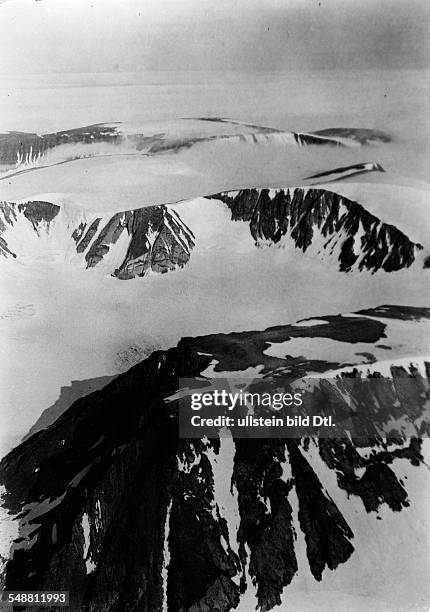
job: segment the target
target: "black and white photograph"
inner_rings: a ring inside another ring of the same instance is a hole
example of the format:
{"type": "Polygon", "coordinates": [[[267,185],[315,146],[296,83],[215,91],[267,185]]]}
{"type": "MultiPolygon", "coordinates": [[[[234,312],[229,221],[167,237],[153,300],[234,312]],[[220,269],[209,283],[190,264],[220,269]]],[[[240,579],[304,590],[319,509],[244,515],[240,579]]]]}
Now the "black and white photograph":
{"type": "Polygon", "coordinates": [[[428,0],[0,0],[0,611],[44,612],[428,612],[430,608],[430,6],[428,0]]]}

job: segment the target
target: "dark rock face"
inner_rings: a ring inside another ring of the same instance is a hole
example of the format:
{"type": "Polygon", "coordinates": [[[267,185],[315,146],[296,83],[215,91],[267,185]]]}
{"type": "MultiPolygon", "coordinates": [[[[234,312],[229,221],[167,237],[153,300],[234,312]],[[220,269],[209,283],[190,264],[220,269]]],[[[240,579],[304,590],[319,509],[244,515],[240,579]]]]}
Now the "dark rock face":
{"type": "Polygon", "coordinates": [[[85,258],[88,267],[94,267],[109,251],[111,245],[115,244],[126,226],[131,213],[128,212],[124,213],[118,213],[111,217],[108,222],[104,225],[86,253],[85,258]]]}
{"type": "Polygon", "coordinates": [[[257,190],[253,189],[236,192],[225,192],[211,197],[222,200],[229,206],[233,220],[249,221],[251,233],[257,245],[279,243],[283,237],[287,236],[293,240],[296,247],[306,252],[317,243],[317,256],[322,257],[329,256],[337,258],[340,271],[348,272],[353,268],[375,272],[380,269],[390,272],[411,266],[415,259],[417,251],[423,249],[422,245],[413,242],[402,232],[394,226],[385,223],[370,213],[361,205],[337,194],[323,189],[298,189],[276,190],[273,196],[268,189],[257,190]]]}
{"type": "Polygon", "coordinates": [[[96,238],[92,240],[98,231],[101,219],[96,219],[90,226],[84,236],[85,226],[80,226],[75,232],[76,236],[83,236],[78,243],[76,249],[79,254],[85,252],[85,260],[88,267],[94,267],[107,255],[125,231],[128,237],[128,247],[122,257],[122,262],[119,267],[112,271],[112,275],[125,280],[140,276],[145,276],[150,270],[160,273],[164,273],[185,265],[189,259],[194,245],[194,237],[190,229],[184,225],[176,213],[165,206],[153,206],[115,214],[102,226],[96,238]]]}
{"type": "Polygon", "coordinates": [[[0,254],[6,257],[11,256],[15,258],[16,254],[9,249],[6,241],[2,234],[5,233],[9,226],[13,226],[18,221],[18,215],[21,214],[30,222],[35,232],[39,235],[42,225],[49,229],[51,223],[59,213],[60,209],[59,207],[48,202],[40,201],[30,201],[23,204],[10,203],[6,202],[0,202],[0,254]]]}
{"type": "MultiPolygon", "coordinates": [[[[328,323],[315,324],[308,328],[292,325],[273,326],[263,331],[249,331],[226,334],[214,334],[191,339],[185,338],[184,342],[190,340],[199,352],[209,354],[218,362],[215,367],[215,372],[242,370],[261,365],[263,373],[268,373],[286,365],[285,359],[268,355],[264,352],[267,347],[268,343],[279,343],[287,341],[292,338],[328,338],[342,342],[354,343],[358,342],[377,343],[384,335],[385,326],[383,322],[374,319],[356,316],[343,317],[339,316],[324,316],[319,319],[328,323]]],[[[305,356],[301,358],[288,358],[288,364],[292,377],[304,376],[309,368],[310,361],[305,356]]],[[[336,362],[320,361],[312,360],[312,371],[323,372],[329,369],[335,369],[341,365],[336,362]]],[[[430,315],[430,308],[425,311],[430,315]]]]}
{"type": "Polygon", "coordinates": [[[273,440],[268,441],[239,439],[235,441],[236,449],[232,483],[238,491],[238,506],[241,520],[237,538],[239,545],[239,557],[242,565],[241,578],[241,586],[244,591],[250,578],[257,584],[257,599],[262,610],[269,610],[281,603],[281,594],[284,588],[290,584],[298,569],[295,551],[295,533],[293,525],[292,507],[288,499],[289,494],[294,484],[294,479],[289,479],[286,483],[282,478],[282,470],[281,463],[286,460],[286,451],[284,442],[273,440]],[[250,549],[248,576],[246,571],[247,555],[246,546],[250,549]],[[267,501],[271,504],[269,513],[267,501]]]}
{"type": "Polygon", "coordinates": [[[96,218],[90,225],[87,230],[85,234],[84,233],[87,224],[80,223],[77,229],[73,231],[72,235],[73,239],[77,242],[76,250],[78,253],[82,253],[86,250],[93,239],[98,229],[101,219],[102,218],[96,218]],[[78,241],[81,236],[83,237],[78,243],[78,241]]]}
{"type": "Polygon", "coordinates": [[[38,232],[39,224],[44,221],[48,226],[57,215],[60,209],[59,207],[48,202],[38,201],[34,201],[18,205],[18,210],[23,213],[26,218],[31,222],[36,232],[38,232]]]}
{"type": "MultiPolygon", "coordinates": [[[[193,232],[181,221],[179,216],[172,208],[165,206],[153,206],[117,213],[109,217],[98,217],[89,222],[84,215],[78,221],[67,221],[66,229],[78,254],[84,254],[87,269],[98,265],[115,246],[125,231],[126,240],[117,254],[116,261],[122,261],[117,268],[112,267],[111,274],[121,279],[129,279],[139,276],[145,276],[149,271],[164,273],[183,266],[188,262],[195,244],[193,232]]],[[[0,202],[0,253],[4,256],[18,257],[9,248],[7,242],[7,229],[21,223],[31,223],[33,229],[40,237],[42,229],[49,235],[51,222],[59,215],[60,207],[51,203],[34,201],[21,204],[0,202]]],[[[64,244],[65,251],[70,245],[64,244]]]]}
{"type": "Polygon", "coordinates": [[[178,267],[182,267],[188,262],[191,251],[194,246],[194,236],[189,228],[184,225],[176,213],[172,209],[168,209],[164,206],[157,206],[136,210],[131,212],[126,221],[128,233],[132,235],[126,256],[120,267],[115,271],[114,275],[122,279],[128,279],[137,276],[144,276],[150,269],[156,272],[165,273],[178,267]]]}
{"type": "MultiPolygon", "coordinates": [[[[115,214],[102,226],[96,238],[92,241],[99,228],[100,219],[94,221],[76,247],[78,253],[85,252],[85,260],[88,267],[94,267],[107,255],[125,231],[128,237],[128,247],[122,256],[122,262],[118,268],[112,271],[112,275],[124,280],[146,275],[150,270],[154,272],[163,273],[182,267],[188,262],[194,245],[194,237],[190,229],[184,225],[176,213],[165,206],[152,206],[115,214]]],[[[85,228],[81,228],[81,236],[85,228]]]]}
{"type": "Polygon", "coordinates": [[[183,339],[176,348],[157,352],[99,390],[79,399],[45,431],[36,433],[0,462],[0,479],[7,491],[4,504],[13,513],[19,513],[20,533],[6,567],[6,589],[70,589],[72,611],[190,611],[217,610],[228,612],[236,607],[250,579],[256,586],[258,606],[266,612],[281,602],[281,595],[297,573],[295,530],[299,526],[305,537],[308,563],[315,580],[321,580],[323,572],[336,569],[354,554],[354,532],[322,483],[313,463],[309,445],[313,444],[327,469],[335,471],[339,487],[363,501],[362,512],[376,512],[384,503],[397,513],[409,503],[406,488],[389,467],[395,458],[419,467],[423,460],[419,438],[404,440],[400,434],[385,441],[377,435],[363,441],[347,439],[265,439],[231,439],[229,450],[224,439],[199,440],[179,439],[177,431],[178,403],[170,398],[177,391],[178,377],[196,377],[216,358],[218,371],[244,370],[258,361],[272,377],[288,365],[296,378],[310,370],[323,371],[340,366],[305,358],[274,358],[263,354],[268,342],[294,337],[329,338],[346,342],[380,342],[386,332],[386,312],[403,321],[430,317],[430,310],[386,306],[350,317],[324,317],[325,324],[310,326],[285,325],[261,331],[183,339]],[[217,463],[224,465],[222,476],[238,508],[237,527],[217,494],[217,463]],[[298,501],[298,526],[294,525],[290,493],[294,490],[298,501]],[[363,447],[372,451],[366,456],[360,452],[363,447]],[[288,464],[290,476],[283,474],[288,464]]]}
{"type": "Polygon", "coordinates": [[[374,314],[380,318],[395,319],[407,321],[417,321],[428,318],[430,310],[429,308],[423,308],[411,306],[382,305],[377,308],[363,309],[357,312],[357,314],[371,316],[374,314]]]}
{"type": "Polygon", "coordinates": [[[310,176],[305,177],[305,180],[319,179],[323,179],[324,182],[333,182],[356,176],[364,173],[373,172],[386,172],[379,163],[371,162],[366,163],[362,163],[330,169],[330,170],[319,172],[310,176]]]}
{"type": "Polygon", "coordinates": [[[16,132],[12,132],[0,134],[0,165],[9,166],[34,163],[48,151],[60,145],[75,144],[79,143],[88,144],[99,142],[115,143],[122,138],[115,127],[107,126],[100,124],[96,124],[90,126],[40,135],[34,133],[16,132]]]}
{"type": "Polygon", "coordinates": [[[328,145],[337,147],[341,147],[346,146],[342,143],[334,139],[320,137],[311,133],[294,133],[294,136],[296,143],[302,146],[311,145],[328,145]]]}
{"type": "Polygon", "coordinates": [[[350,540],[353,538],[353,533],[334,502],[324,490],[317,476],[294,442],[289,442],[289,453],[292,471],[295,476],[296,489],[299,502],[299,523],[305,535],[308,559],[311,571],[316,580],[321,580],[323,570],[327,567],[332,570],[336,569],[339,564],[347,561],[354,550],[350,540]]]}

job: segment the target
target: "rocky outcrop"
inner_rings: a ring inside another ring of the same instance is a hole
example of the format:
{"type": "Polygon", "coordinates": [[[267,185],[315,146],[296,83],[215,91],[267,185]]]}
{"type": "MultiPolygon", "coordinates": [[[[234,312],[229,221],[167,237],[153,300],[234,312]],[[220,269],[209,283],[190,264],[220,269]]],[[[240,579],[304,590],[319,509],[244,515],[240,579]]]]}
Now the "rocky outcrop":
{"type": "Polygon", "coordinates": [[[79,231],[79,235],[83,237],[77,242],[76,249],[78,253],[85,253],[85,261],[88,268],[97,266],[115,246],[122,235],[127,236],[117,256],[121,261],[120,265],[111,272],[113,276],[125,280],[140,276],[144,276],[150,271],[158,273],[164,273],[185,265],[189,260],[194,243],[194,237],[190,229],[183,224],[178,215],[174,210],[165,206],[153,206],[116,214],[101,223],[102,219],[95,219],[85,232],[86,224],[79,231]]]}
{"type": "Polygon", "coordinates": [[[4,235],[7,231],[8,227],[13,226],[17,223],[21,214],[31,225],[35,233],[39,236],[42,231],[49,231],[50,226],[53,221],[60,211],[60,207],[45,201],[29,201],[23,204],[19,203],[0,202],[0,254],[6,257],[9,256],[16,258],[17,254],[10,250],[4,235]]]}
{"type": "Polygon", "coordinates": [[[315,184],[317,182],[321,183],[333,182],[343,180],[347,178],[351,178],[358,175],[371,172],[386,172],[379,163],[373,162],[365,162],[367,163],[362,163],[339,167],[324,171],[305,177],[306,181],[314,180],[315,184]]]}
{"type": "Polygon", "coordinates": [[[9,167],[33,164],[37,162],[50,150],[61,145],[86,144],[91,144],[99,142],[114,143],[118,142],[121,136],[115,126],[104,124],[97,124],[89,126],[39,135],[35,133],[17,132],[11,132],[0,134],[0,166],[9,167]]]}
{"type": "Polygon", "coordinates": [[[84,253],[92,241],[97,232],[99,228],[99,225],[102,220],[99,216],[93,220],[87,230],[87,223],[80,222],[78,227],[72,233],[72,237],[76,243],[76,249],[77,253],[84,253]]]}
{"type": "Polygon", "coordinates": [[[299,145],[303,146],[310,145],[315,145],[317,146],[326,145],[338,147],[343,147],[346,145],[336,139],[328,138],[321,137],[315,134],[309,133],[293,133],[295,141],[299,145]]]}
{"type": "Polygon", "coordinates": [[[218,372],[237,372],[257,364],[263,365],[267,375],[276,377],[284,368],[293,369],[288,376],[298,378],[310,371],[326,372],[342,365],[313,360],[312,356],[273,358],[265,352],[269,343],[295,338],[329,339],[352,344],[390,342],[386,314],[411,326],[430,318],[430,310],[386,306],[349,317],[324,317],[309,325],[283,325],[263,331],[187,338],[168,351],[158,351],[99,390],[79,399],[47,429],[34,434],[0,462],[0,482],[6,486],[5,505],[20,521],[20,537],[14,542],[6,570],[6,589],[70,589],[71,611],[173,611],[234,610],[245,591],[255,585],[258,608],[266,612],[282,602],[283,593],[298,572],[295,531],[303,531],[309,567],[315,579],[345,563],[354,553],[354,530],[323,484],[312,454],[317,452],[328,470],[336,472],[338,486],[362,502],[361,513],[376,512],[383,504],[398,512],[408,504],[407,487],[389,467],[394,460],[421,466],[421,442],[416,439],[370,437],[362,443],[353,439],[194,439],[178,439],[178,404],[175,396],[179,377],[198,377],[214,362],[218,372]],[[292,507],[292,490],[298,501],[298,525],[292,507]]]}
{"type": "Polygon", "coordinates": [[[76,247],[78,252],[85,252],[85,260],[89,268],[97,265],[117,242],[122,234],[126,232],[128,246],[121,265],[113,271],[113,275],[121,279],[129,279],[139,276],[145,276],[149,271],[164,273],[179,267],[183,267],[188,261],[194,244],[194,235],[181,221],[178,215],[172,210],[164,206],[154,206],[115,214],[101,228],[96,238],[91,241],[98,228],[93,223],[76,247]],[[87,249],[90,242],[91,246],[87,249]]]}
{"type": "Polygon", "coordinates": [[[334,502],[324,490],[316,474],[304,457],[296,443],[288,442],[292,473],[294,474],[296,490],[299,502],[299,512],[298,516],[301,528],[304,533],[307,547],[307,554],[311,571],[316,580],[321,580],[323,571],[326,567],[332,570],[336,569],[338,565],[347,561],[354,550],[351,540],[354,535],[351,529],[334,502]]]}
{"type": "Polygon", "coordinates": [[[224,192],[210,197],[222,200],[230,207],[232,219],[249,222],[251,233],[257,245],[278,244],[283,240],[290,239],[298,249],[322,259],[330,258],[336,260],[340,271],[347,272],[353,270],[368,270],[375,272],[381,269],[390,272],[411,266],[423,245],[414,242],[395,226],[387,224],[369,212],[359,203],[324,189],[312,188],[296,188],[292,189],[248,189],[235,192],[224,192]]]}
{"type": "Polygon", "coordinates": [[[74,251],[83,257],[87,268],[92,268],[105,261],[108,255],[114,254],[113,264],[108,264],[108,273],[121,279],[129,279],[139,276],[144,276],[149,272],[164,273],[185,265],[189,260],[194,244],[194,237],[191,231],[182,221],[174,209],[166,206],[155,206],[107,215],[97,216],[75,211],[71,216],[59,214],[61,207],[47,202],[29,202],[21,203],[0,203],[0,253],[6,257],[19,257],[19,252],[12,251],[8,245],[8,231],[18,231],[18,238],[23,231],[33,231],[41,238],[58,238],[60,246],[65,254],[74,251]],[[58,220],[58,227],[51,227],[54,220],[58,220]]]}
{"type": "Polygon", "coordinates": [[[194,243],[194,236],[189,228],[184,225],[175,211],[166,207],[161,206],[141,209],[132,212],[126,220],[126,226],[131,238],[125,258],[121,265],[114,273],[117,278],[128,279],[137,276],[144,276],[150,270],[161,273],[165,273],[178,267],[182,267],[188,262],[194,243]]]}

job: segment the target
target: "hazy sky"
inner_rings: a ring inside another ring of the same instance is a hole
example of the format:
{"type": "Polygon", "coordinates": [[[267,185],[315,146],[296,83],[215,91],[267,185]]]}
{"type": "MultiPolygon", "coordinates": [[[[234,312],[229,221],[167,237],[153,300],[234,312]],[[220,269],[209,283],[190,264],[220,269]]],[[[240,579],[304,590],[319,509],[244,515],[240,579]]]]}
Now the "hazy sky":
{"type": "Polygon", "coordinates": [[[160,70],[257,70],[341,68],[408,68],[428,66],[430,62],[430,0],[0,0],[0,73],[19,73],[160,70]]]}

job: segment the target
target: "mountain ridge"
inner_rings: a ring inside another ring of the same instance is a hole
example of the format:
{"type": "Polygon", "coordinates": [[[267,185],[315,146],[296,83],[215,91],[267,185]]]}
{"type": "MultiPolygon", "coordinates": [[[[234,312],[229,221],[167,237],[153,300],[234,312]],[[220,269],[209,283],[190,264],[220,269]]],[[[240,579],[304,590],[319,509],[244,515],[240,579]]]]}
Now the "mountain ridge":
{"type": "MultiPolygon", "coordinates": [[[[291,239],[296,248],[323,260],[333,260],[341,272],[382,270],[390,272],[410,267],[416,260],[424,260],[421,265],[425,268],[425,252],[422,256],[423,245],[413,241],[395,225],[386,223],[375,215],[367,211],[365,206],[333,191],[315,186],[278,189],[253,189],[219,193],[205,198],[219,201],[229,207],[232,220],[249,222],[251,235],[257,246],[280,245],[291,239]]],[[[24,238],[18,236],[24,221],[29,223],[38,237],[58,235],[57,245],[68,257],[76,253],[87,268],[96,267],[101,261],[107,272],[123,280],[146,275],[148,271],[164,272],[187,265],[196,243],[192,229],[183,223],[174,205],[159,205],[110,214],[100,214],[76,209],[68,211],[49,201],[29,201],[18,203],[0,203],[0,255],[17,258],[16,250],[22,248],[24,239],[28,242],[28,230],[23,226],[24,238]],[[7,242],[11,231],[12,245],[17,231],[16,249],[7,242]],[[57,218],[61,228],[56,229],[57,218]]]]}
{"type": "MultiPolygon", "coordinates": [[[[1,482],[6,485],[5,506],[20,519],[20,536],[14,544],[6,572],[6,588],[60,589],[74,583],[70,610],[113,611],[141,609],[160,610],[167,605],[169,610],[234,609],[254,582],[259,608],[267,612],[282,601],[283,592],[297,574],[294,528],[296,519],[305,538],[308,564],[315,581],[349,561],[359,543],[354,541],[354,530],[324,486],[312,455],[315,448],[328,470],[334,470],[339,487],[362,503],[357,508],[361,518],[385,505],[395,513],[410,508],[406,485],[390,466],[399,461],[419,468],[423,460],[420,440],[394,437],[384,440],[370,436],[360,444],[358,440],[320,439],[317,443],[307,440],[189,440],[177,438],[177,402],[168,399],[177,392],[177,377],[208,375],[215,359],[215,368],[227,376],[255,365],[257,357],[271,377],[286,366],[292,369],[288,377],[301,377],[312,371],[326,372],[342,364],[301,357],[273,358],[264,353],[268,343],[290,341],[296,338],[330,338],[359,350],[364,341],[375,347],[382,341],[393,345],[392,360],[399,356],[390,329],[400,324],[407,342],[409,328],[429,323],[430,309],[386,305],[363,313],[309,320],[307,325],[297,324],[275,327],[263,331],[185,338],[168,351],[157,351],[100,390],[78,400],[47,429],[33,435],[0,462],[1,482]],[[238,512],[236,519],[229,512],[227,502],[217,497],[217,463],[227,461],[232,479],[231,502],[238,512]],[[298,500],[298,516],[294,514],[291,497],[293,489],[298,500]]],[[[414,371],[408,366],[422,356],[404,359],[403,376],[414,371]]],[[[356,362],[374,363],[371,357],[357,357],[356,362]]]]}
{"type": "MultiPolygon", "coordinates": [[[[341,147],[352,146],[363,146],[375,143],[387,143],[392,139],[386,134],[376,130],[357,128],[332,128],[307,133],[290,131],[246,123],[232,119],[202,118],[185,118],[173,125],[168,122],[158,124],[155,122],[142,125],[124,124],[120,122],[101,123],[44,134],[13,131],[0,134],[0,167],[7,176],[13,176],[21,167],[37,169],[46,160],[49,165],[49,153],[63,148],[65,153],[61,160],[62,164],[80,158],[107,154],[96,148],[101,145],[107,145],[109,153],[114,154],[115,148],[123,147],[130,153],[151,155],[171,151],[176,152],[183,148],[189,148],[198,143],[218,139],[227,139],[232,138],[244,141],[250,140],[256,144],[272,138],[290,141],[300,146],[313,145],[324,145],[341,147]],[[78,146],[82,147],[80,152],[72,150],[78,146]]],[[[60,163],[58,159],[52,163],[60,163]]]]}

